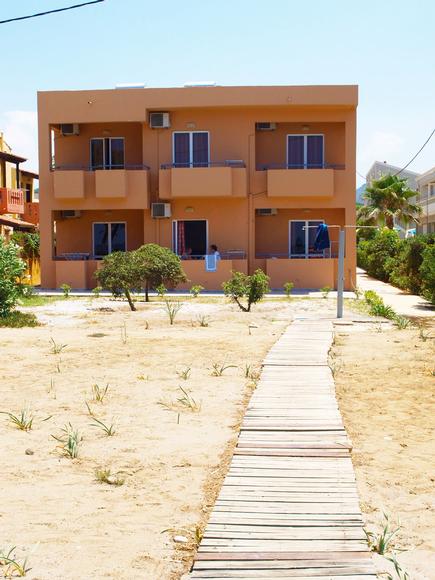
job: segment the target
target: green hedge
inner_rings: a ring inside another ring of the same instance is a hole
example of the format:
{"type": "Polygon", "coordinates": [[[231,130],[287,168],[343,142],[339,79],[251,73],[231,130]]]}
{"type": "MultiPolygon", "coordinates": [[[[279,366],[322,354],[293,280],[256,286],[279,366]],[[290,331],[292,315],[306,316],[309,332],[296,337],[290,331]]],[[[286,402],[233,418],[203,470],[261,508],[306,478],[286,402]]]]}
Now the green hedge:
{"type": "Polygon", "coordinates": [[[421,235],[406,239],[400,239],[396,231],[384,229],[377,232],[372,239],[360,239],[358,244],[357,253],[358,266],[366,270],[368,274],[383,281],[391,283],[414,294],[420,294],[435,304],[435,234],[421,235]]]}

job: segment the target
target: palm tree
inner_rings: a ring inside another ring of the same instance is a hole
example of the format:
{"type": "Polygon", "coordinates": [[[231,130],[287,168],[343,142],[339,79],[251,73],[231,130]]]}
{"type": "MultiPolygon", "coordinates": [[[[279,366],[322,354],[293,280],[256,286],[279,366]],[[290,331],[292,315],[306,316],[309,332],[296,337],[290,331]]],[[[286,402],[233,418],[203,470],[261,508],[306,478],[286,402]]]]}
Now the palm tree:
{"type": "Polygon", "coordinates": [[[409,189],[406,179],[401,178],[396,175],[388,174],[376,180],[373,180],[371,185],[367,188],[363,197],[368,203],[357,210],[357,216],[359,225],[384,225],[393,230],[395,220],[403,223],[407,225],[411,222],[419,223],[419,217],[422,211],[421,206],[411,203],[410,199],[418,195],[418,192],[409,189]]]}

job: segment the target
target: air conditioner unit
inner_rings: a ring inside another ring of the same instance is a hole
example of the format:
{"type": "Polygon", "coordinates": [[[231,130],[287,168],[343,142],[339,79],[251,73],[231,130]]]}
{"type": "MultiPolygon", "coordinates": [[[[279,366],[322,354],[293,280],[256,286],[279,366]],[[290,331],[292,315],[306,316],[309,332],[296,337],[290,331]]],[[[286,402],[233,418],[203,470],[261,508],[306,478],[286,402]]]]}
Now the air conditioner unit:
{"type": "Polygon", "coordinates": [[[77,218],[81,217],[81,211],[79,210],[61,210],[61,218],[64,219],[70,219],[77,218]]]}
{"type": "Polygon", "coordinates": [[[160,203],[152,203],[151,206],[151,214],[152,218],[167,218],[171,217],[171,204],[167,203],[162,203],[158,202],[160,203]]]}
{"type": "Polygon", "coordinates": [[[66,136],[79,135],[79,124],[75,123],[73,124],[61,124],[60,127],[62,136],[66,136]]]}
{"type": "Polygon", "coordinates": [[[276,123],[274,122],[257,122],[256,125],[256,130],[259,131],[272,131],[276,129],[276,123]]]}
{"type": "Polygon", "coordinates": [[[260,209],[256,209],[256,214],[260,216],[265,216],[276,215],[278,212],[279,211],[275,208],[258,208],[260,209]]]}
{"type": "Polygon", "coordinates": [[[155,129],[162,128],[170,128],[170,114],[167,112],[151,112],[149,115],[149,123],[150,127],[155,129]]]}

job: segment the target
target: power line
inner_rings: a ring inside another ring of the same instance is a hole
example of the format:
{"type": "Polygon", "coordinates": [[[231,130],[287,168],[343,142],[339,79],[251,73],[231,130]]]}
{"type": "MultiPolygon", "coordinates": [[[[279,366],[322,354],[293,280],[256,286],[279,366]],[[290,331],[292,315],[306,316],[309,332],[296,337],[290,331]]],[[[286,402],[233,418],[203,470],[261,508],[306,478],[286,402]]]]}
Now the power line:
{"type": "Polygon", "coordinates": [[[435,133],[435,129],[434,128],[428,138],[417,152],[405,166],[396,173],[393,175],[395,176],[399,175],[402,172],[413,162],[425,147],[429,142],[432,137],[435,133]]]}
{"type": "Polygon", "coordinates": [[[30,15],[12,18],[5,20],[0,21],[0,24],[10,23],[11,22],[24,20],[36,17],[44,16],[50,14],[61,12],[74,9],[83,7],[89,5],[104,2],[104,0],[93,0],[86,2],[66,7],[38,13],[35,13],[30,15]]]}

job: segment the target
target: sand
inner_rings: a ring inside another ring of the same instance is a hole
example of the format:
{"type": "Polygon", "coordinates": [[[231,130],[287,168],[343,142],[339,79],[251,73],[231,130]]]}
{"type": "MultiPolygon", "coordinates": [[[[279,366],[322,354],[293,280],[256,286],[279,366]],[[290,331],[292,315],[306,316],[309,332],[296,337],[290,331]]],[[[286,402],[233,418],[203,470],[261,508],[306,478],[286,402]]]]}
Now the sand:
{"type": "Polygon", "coordinates": [[[256,367],[291,319],[293,306],[284,300],[272,304],[259,306],[249,315],[220,299],[208,303],[189,299],[171,327],[161,304],[139,305],[139,311],[132,313],[124,302],[101,299],[63,300],[33,309],[45,326],[25,329],[0,329],[1,368],[0,373],[1,411],[17,412],[28,406],[35,417],[32,431],[26,433],[13,427],[4,415],[0,415],[0,439],[2,446],[0,500],[0,549],[15,546],[18,557],[28,556],[31,580],[123,579],[176,579],[189,569],[196,542],[223,477],[226,456],[230,456],[251,387],[244,375],[245,364],[256,367]],[[84,437],[77,460],[62,457],[55,438],[69,421],[84,437]],[[124,485],[117,487],[95,481],[95,469],[108,468],[125,479],[124,485]],[[116,425],[116,434],[110,438],[92,425],[85,401],[99,419],[116,425]],[[94,384],[110,386],[104,403],[92,402],[91,389],[94,384]],[[189,393],[201,410],[193,412],[176,401],[183,396],[180,386],[189,393]],[[236,365],[219,377],[210,376],[213,363],[236,365]],[[52,354],[52,341],[66,345],[60,354],[52,354]],[[173,543],[174,535],[187,536],[188,545],[173,543]],[[197,316],[209,316],[209,327],[200,327],[197,316]],[[177,375],[188,366],[192,369],[188,381],[177,375]],[[258,327],[249,329],[251,321],[258,327]],[[35,454],[26,455],[27,448],[35,454]]]}
{"type": "MultiPolygon", "coordinates": [[[[270,299],[246,314],[219,298],[186,299],[173,327],[169,324],[161,303],[139,304],[139,311],[133,314],[123,302],[101,298],[61,300],[33,309],[44,325],[33,329],[0,329],[0,377],[1,411],[17,412],[28,406],[35,417],[32,431],[26,433],[15,428],[0,414],[0,440],[2,444],[0,499],[0,549],[15,546],[18,558],[28,557],[30,580],[127,579],[173,580],[181,578],[190,568],[197,543],[224,476],[253,383],[243,375],[246,363],[257,369],[267,351],[295,315],[334,316],[335,301],[270,299]],[[83,436],[77,460],[63,457],[54,437],[69,421],[83,436]],[[126,481],[120,487],[97,482],[94,470],[107,468],[126,481]],[[96,416],[117,429],[111,438],[93,426],[85,401],[96,416]],[[92,402],[91,385],[110,386],[104,403],[92,402]],[[220,377],[211,377],[212,363],[234,364],[220,377]],[[199,409],[191,411],[176,400],[183,397],[182,386],[199,409]],[[57,345],[66,345],[60,354],[52,354],[52,338],[57,345]],[[200,327],[198,317],[209,317],[209,327],[200,327]],[[188,367],[192,368],[187,381],[178,375],[188,367]],[[187,544],[174,542],[174,536],[185,536],[187,544]]],[[[363,511],[370,528],[383,510],[402,519],[403,529],[397,544],[408,550],[400,558],[413,579],[433,578],[434,563],[433,464],[433,377],[428,374],[433,356],[433,340],[421,341],[417,330],[387,330],[386,325],[358,324],[338,328],[332,363],[336,375],[341,410],[354,446],[353,456],[363,511]]],[[[367,317],[354,313],[354,319],[367,317]]]]}
{"type": "MultiPolygon", "coordinates": [[[[363,514],[369,530],[379,530],[383,511],[390,515],[393,523],[399,518],[402,528],[394,545],[405,550],[397,559],[413,580],[427,580],[435,578],[435,406],[435,329],[434,324],[424,332],[432,335],[424,342],[418,330],[399,330],[383,325],[381,333],[378,325],[359,325],[357,331],[351,327],[338,333],[333,353],[333,365],[336,369],[335,376],[340,407],[348,433],[353,443],[353,459],[363,514]]],[[[375,558],[379,571],[385,570],[385,559],[375,558]]]]}

